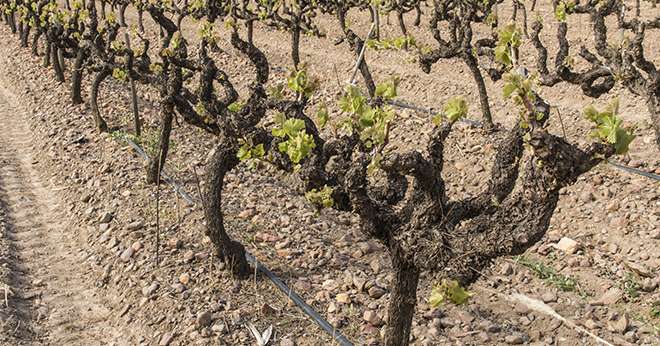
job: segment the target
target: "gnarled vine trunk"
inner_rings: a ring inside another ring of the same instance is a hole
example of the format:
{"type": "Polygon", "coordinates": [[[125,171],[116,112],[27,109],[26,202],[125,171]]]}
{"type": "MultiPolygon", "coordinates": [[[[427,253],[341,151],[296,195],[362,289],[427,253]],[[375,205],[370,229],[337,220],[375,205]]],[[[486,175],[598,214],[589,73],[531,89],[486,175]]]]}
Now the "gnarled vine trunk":
{"type": "Polygon", "coordinates": [[[79,47],[76,53],[76,57],[73,66],[71,78],[71,100],[73,104],[80,104],[84,102],[81,95],[81,87],[83,75],[83,63],[86,58],[86,52],[85,48],[79,47]]]}
{"type": "Polygon", "coordinates": [[[174,116],[174,107],[171,102],[166,101],[162,101],[161,110],[161,125],[157,147],[152,159],[149,163],[147,169],[147,183],[153,184],[157,182],[166,160],[169,150],[170,138],[174,116]]]}
{"type": "Polygon", "coordinates": [[[208,163],[207,170],[207,179],[206,193],[204,197],[204,207],[207,224],[206,229],[206,233],[214,244],[217,256],[221,258],[233,273],[235,277],[244,278],[248,276],[250,272],[248,264],[245,257],[245,250],[243,245],[239,242],[232,240],[225,230],[222,209],[222,193],[224,185],[224,178],[226,174],[238,165],[239,161],[237,157],[239,146],[235,139],[231,138],[222,138],[216,146],[215,152],[208,163]]]}
{"type": "Polygon", "coordinates": [[[90,106],[97,130],[100,132],[107,132],[108,128],[107,124],[101,115],[98,105],[98,97],[101,83],[111,74],[111,70],[107,67],[104,67],[101,71],[97,73],[92,84],[90,100],[90,106]]]}
{"type": "Polygon", "coordinates": [[[414,265],[405,263],[400,263],[397,258],[393,257],[393,267],[395,275],[391,287],[391,294],[389,299],[388,312],[388,317],[385,335],[385,346],[403,346],[408,345],[413,317],[417,300],[417,288],[419,280],[420,272],[414,265]]]}
{"type": "Polygon", "coordinates": [[[60,48],[54,44],[52,45],[51,54],[51,58],[52,64],[56,77],[57,81],[61,82],[65,82],[65,78],[62,63],[61,65],[60,52],[60,48]]]}

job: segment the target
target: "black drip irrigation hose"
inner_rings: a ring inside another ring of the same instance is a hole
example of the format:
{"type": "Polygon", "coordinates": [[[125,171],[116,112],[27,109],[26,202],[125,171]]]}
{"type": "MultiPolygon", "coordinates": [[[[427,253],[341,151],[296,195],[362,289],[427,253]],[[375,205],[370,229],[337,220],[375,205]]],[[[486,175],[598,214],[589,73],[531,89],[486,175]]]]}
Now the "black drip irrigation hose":
{"type": "MultiPolygon", "coordinates": [[[[611,160],[608,160],[607,163],[611,166],[623,171],[655,180],[660,182],[660,175],[644,171],[621,164],[611,160]]],[[[427,113],[433,115],[433,108],[425,108],[414,105],[398,100],[391,100],[386,103],[399,108],[408,109],[423,113],[427,113]]],[[[468,119],[460,119],[457,121],[473,126],[480,127],[483,125],[480,121],[468,119]]]]}
{"type": "Polygon", "coordinates": [[[627,172],[638,175],[642,176],[658,181],[660,181],[660,175],[644,171],[624,165],[611,160],[608,160],[608,164],[609,164],[614,167],[627,172]]]}
{"type": "MultiPolygon", "coordinates": [[[[353,346],[353,344],[309,305],[294,291],[289,287],[275,274],[259,262],[253,255],[246,251],[244,256],[248,262],[254,265],[257,270],[261,272],[283,293],[290,299],[306,314],[336,341],[340,346],[353,346]]],[[[165,181],[191,205],[195,205],[195,199],[185,192],[181,186],[163,172],[161,176],[165,181]]],[[[136,143],[126,136],[119,137],[129,144],[144,160],[149,161],[150,159],[146,152],[136,143]]]]}
{"type": "Polygon", "coordinates": [[[257,261],[257,259],[246,251],[245,256],[247,261],[253,264],[257,269],[263,273],[284,293],[309,316],[336,341],[343,346],[352,346],[353,344],[336,330],[331,324],[324,319],[295,292],[290,288],[278,277],[267,268],[257,261]]]}

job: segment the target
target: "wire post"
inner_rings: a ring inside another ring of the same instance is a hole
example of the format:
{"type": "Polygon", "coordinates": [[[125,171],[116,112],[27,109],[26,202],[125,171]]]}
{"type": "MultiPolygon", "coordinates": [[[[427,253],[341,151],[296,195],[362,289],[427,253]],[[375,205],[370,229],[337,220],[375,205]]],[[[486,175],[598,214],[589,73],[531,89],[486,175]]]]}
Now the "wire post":
{"type": "Polygon", "coordinates": [[[375,23],[372,23],[371,27],[367,36],[363,43],[363,45],[357,59],[356,64],[352,72],[352,75],[349,84],[353,85],[355,83],[355,79],[360,66],[362,63],[366,51],[367,45],[367,41],[371,37],[372,33],[375,28],[375,23]]]}

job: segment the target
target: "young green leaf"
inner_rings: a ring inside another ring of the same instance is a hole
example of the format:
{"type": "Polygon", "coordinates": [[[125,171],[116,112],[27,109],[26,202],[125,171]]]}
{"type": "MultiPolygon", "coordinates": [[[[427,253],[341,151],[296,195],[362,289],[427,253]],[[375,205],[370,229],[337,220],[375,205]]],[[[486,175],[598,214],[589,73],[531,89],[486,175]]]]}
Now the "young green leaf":
{"type": "Polygon", "coordinates": [[[443,279],[440,285],[433,286],[429,301],[430,305],[435,308],[448,301],[456,305],[460,305],[466,303],[467,301],[473,294],[464,289],[456,280],[451,280],[443,279]]]}
{"type": "Polygon", "coordinates": [[[334,200],[332,196],[334,189],[326,185],[320,190],[313,189],[305,193],[306,199],[311,203],[319,207],[330,208],[334,206],[334,200]]]}
{"type": "Polygon", "coordinates": [[[386,82],[376,85],[375,95],[381,97],[386,100],[391,100],[397,97],[397,89],[399,82],[399,78],[394,77],[386,82]]]}
{"type": "Polygon", "coordinates": [[[592,134],[593,137],[598,138],[604,142],[613,145],[617,154],[625,154],[628,150],[629,145],[635,137],[633,133],[633,129],[627,129],[622,126],[623,120],[618,116],[619,106],[618,99],[614,99],[601,113],[592,106],[588,106],[583,110],[584,117],[596,124],[596,129],[592,134]]]}
{"type": "Polygon", "coordinates": [[[318,124],[319,129],[323,129],[327,123],[329,118],[329,115],[328,110],[326,105],[323,101],[319,106],[316,116],[318,124]]]}
{"type": "Polygon", "coordinates": [[[454,122],[466,116],[468,111],[467,101],[461,96],[457,96],[448,100],[445,104],[443,108],[444,113],[447,118],[450,122],[454,122]]]}

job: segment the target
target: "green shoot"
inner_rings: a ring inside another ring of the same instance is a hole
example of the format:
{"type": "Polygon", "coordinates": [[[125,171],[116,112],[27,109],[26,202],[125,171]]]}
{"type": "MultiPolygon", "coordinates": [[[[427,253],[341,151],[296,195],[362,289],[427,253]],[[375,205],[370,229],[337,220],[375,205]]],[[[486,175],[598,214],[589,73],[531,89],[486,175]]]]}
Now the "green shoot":
{"type": "Polygon", "coordinates": [[[635,137],[633,133],[634,129],[629,129],[622,127],[623,120],[618,116],[619,108],[618,98],[616,99],[601,112],[591,105],[584,109],[583,113],[585,117],[596,125],[596,129],[590,136],[597,138],[606,143],[614,145],[617,154],[625,154],[628,150],[630,144],[635,137]]]}
{"type": "Polygon", "coordinates": [[[464,289],[456,280],[449,280],[443,279],[441,283],[433,287],[429,301],[430,305],[435,308],[448,301],[456,305],[461,305],[467,302],[467,300],[474,294],[464,289]]]}
{"type": "Polygon", "coordinates": [[[329,208],[334,205],[334,201],[332,197],[332,193],[334,192],[333,188],[329,187],[326,184],[322,189],[318,190],[319,189],[313,189],[305,193],[305,196],[308,201],[314,205],[321,207],[329,208]]]}

